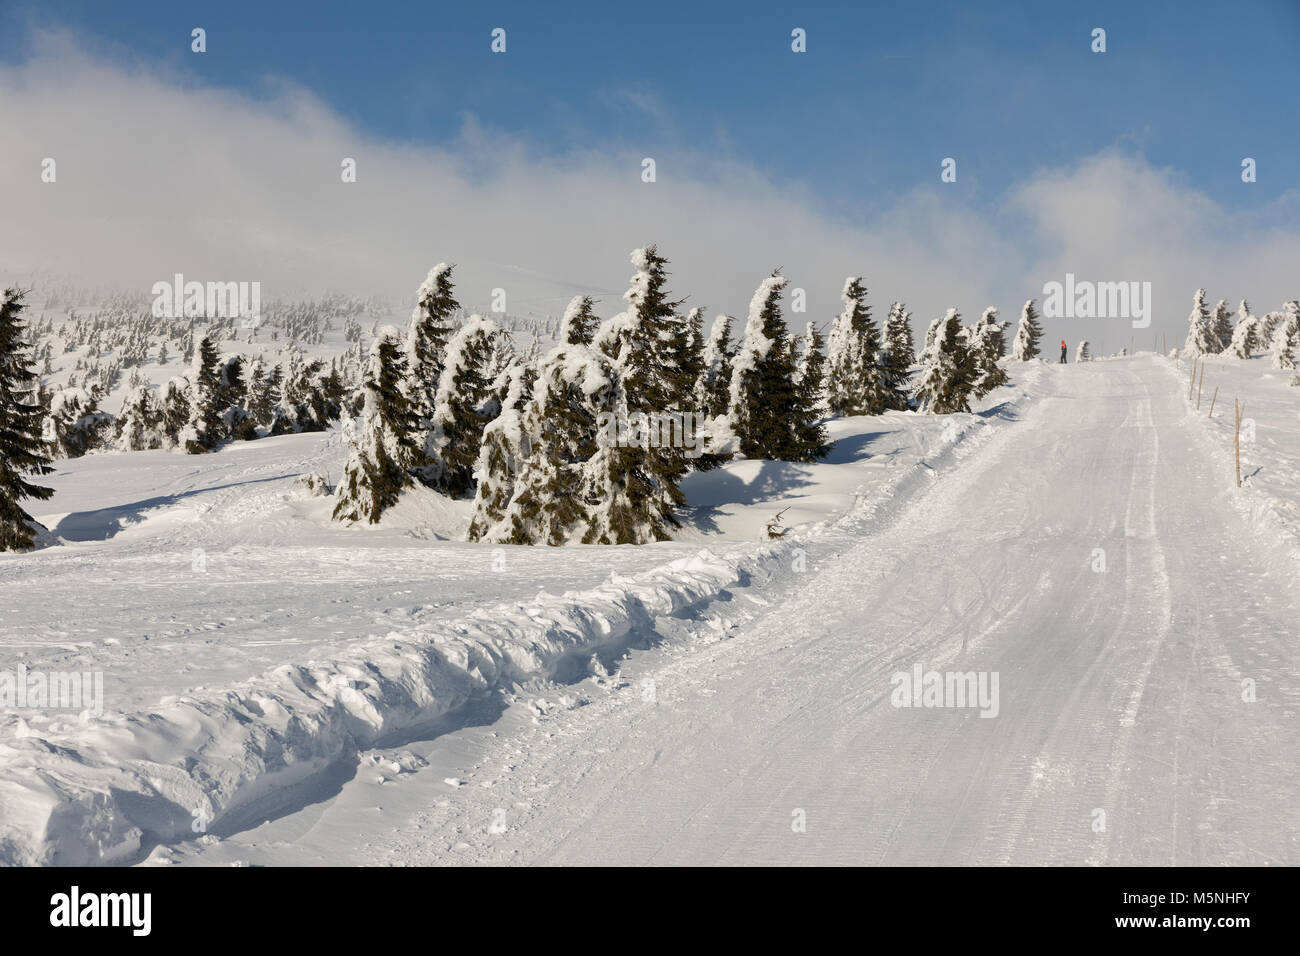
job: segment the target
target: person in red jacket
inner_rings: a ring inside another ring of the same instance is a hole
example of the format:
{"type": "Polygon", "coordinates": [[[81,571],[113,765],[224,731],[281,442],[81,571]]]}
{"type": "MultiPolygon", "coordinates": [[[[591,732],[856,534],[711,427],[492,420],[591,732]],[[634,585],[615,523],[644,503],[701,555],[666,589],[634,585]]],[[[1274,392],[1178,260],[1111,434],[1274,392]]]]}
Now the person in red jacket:
{"type": "Polygon", "coordinates": [[[1066,364],[1067,349],[1067,345],[1065,340],[1061,340],[1060,346],[1061,346],[1060,364],[1066,364]]]}

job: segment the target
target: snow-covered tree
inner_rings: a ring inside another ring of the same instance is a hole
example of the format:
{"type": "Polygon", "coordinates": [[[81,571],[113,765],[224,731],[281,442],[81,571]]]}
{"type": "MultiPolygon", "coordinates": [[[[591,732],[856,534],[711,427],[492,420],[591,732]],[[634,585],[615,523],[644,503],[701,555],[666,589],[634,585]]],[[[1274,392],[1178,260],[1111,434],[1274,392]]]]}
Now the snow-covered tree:
{"type": "Polygon", "coordinates": [[[516,520],[509,510],[518,490],[519,477],[535,445],[525,427],[525,413],[532,396],[535,373],[524,364],[514,364],[504,371],[499,383],[503,391],[498,415],[485,426],[475,469],[475,507],[466,540],[511,543],[534,543],[516,528],[516,520]]]}
{"type": "Polygon", "coordinates": [[[957,309],[951,307],[944,317],[931,323],[927,337],[930,343],[923,358],[923,365],[915,394],[918,412],[934,414],[948,414],[961,411],[970,411],[969,401],[978,373],[976,358],[967,345],[957,309]]]}
{"type": "Polygon", "coordinates": [[[1211,318],[1211,330],[1216,347],[1215,352],[1222,352],[1227,349],[1231,341],[1233,329],[1231,318],[1231,311],[1225,300],[1220,299],[1217,304],[1211,318]]]}
{"type": "MultiPolygon", "coordinates": [[[[630,431],[636,422],[662,421],[664,416],[692,412],[694,382],[681,372],[680,362],[691,352],[689,324],[676,312],[681,303],[668,297],[666,260],[654,246],[635,250],[631,258],[636,272],[624,297],[630,307],[601,325],[592,343],[610,360],[615,387],[611,414],[630,431]]],[[[589,493],[597,504],[585,540],[594,543],[643,543],[653,540],[667,540],[679,523],[676,513],[685,502],[678,484],[693,464],[679,442],[630,441],[613,443],[604,442],[586,468],[589,493]]]]}
{"type": "Polygon", "coordinates": [[[163,410],[152,388],[146,384],[142,384],[131,391],[125,399],[115,422],[115,445],[119,450],[132,451],[158,449],[164,446],[163,421],[163,410]]]}
{"type": "Polygon", "coordinates": [[[160,402],[163,414],[162,429],[165,448],[183,448],[184,438],[191,414],[191,405],[189,397],[189,381],[181,376],[177,376],[168,380],[162,388],[160,402]]]}
{"type": "Polygon", "coordinates": [[[599,319],[593,314],[593,297],[586,295],[579,295],[571,299],[564,313],[560,328],[559,341],[563,344],[586,345],[591,343],[595,330],[599,324],[599,319]]]}
{"type": "Polygon", "coordinates": [[[866,290],[860,277],[848,277],[842,290],[843,309],[833,322],[828,342],[828,406],[834,415],[879,415],[888,407],[890,398],[879,361],[881,338],[866,301],[866,290]]]}
{"type": "Polygon", "coordinates": [[[426,470],[431,467],[437,469],[431,475],[435,487],[452,497],[459,497],[472,490],[474,469],[479,455],[482,432],[493,410],[485,407],[493,395],[489,367],[495,341],[501,333],[495,323],[481,315],[472,315],[453,335],[447,345],[442,375],[436,395],[432,429],[423,450],[426,470]]]}
{"type": "Polygon", "coordinates": [[[615,413],[618,390],[615,365],[601,352],[581,343],[558,345],[539,364],[530,400],[517,412],[505,412],[486,429],[479,471],[487,475],[479,489],[469,538],[507,543],[560,545],[572,540],[597,541],[611,537],[610,518],[630,507],[626,500],[611,507],[608,502],[619,499],[625,487],[611,480],[618,474],[609,457],[617,448],[609,439],[608,422],[615,413]],[[517,455],[514,471],[507,482],[504,464],[517,455]]]}
{"type": "Polygon", "coordinates": [[[33,370],[35,363],[24,335],[26,330],[22,318],[24,293],[10,288],[0,294],[0,551],[26,550],[35,546],[35,535],[39,527],[22,506],[23,499],[48,500],[53,494],[53,489],[32,483],[27,478],[49,474],[52,470],[42,437],[43,408],[33,398],[40,380],[33,370]]]}
{"type": "Polygon", "coordinates": [[[1300,347],[1300,302],[1294,300],[1284,305],[1284,317],[1275,330],[1271,344],[1273,363],[1276,368],[1286,370],[1295,369],[1300,355],[1297,351],[1300,347]]]}
{"type": "Polygon", "coordinates": [[[1241,359],[1248,359],[1252,357],[1252,353],[1260,345],[1260,324],[1258,318],[1250,314],[1248,303],[1243,299],[1240,303],[1237,321],[1233,329],[1229,350],[1230,354],[1241,359]]]}
{"type": "Polygon", "coordinates": [[[891,307],[886,327],[885,344],[880,363],[884,387],[887,395],[887,409],[906,411],[909,407],[911,366],[915,363],[914,347],[910,323],[911,315],[900,302],[894,302],[891,307]]]}
{"type": "Polygon", "coordinates": [[[1086,339],[1080,341],[1076,348],[1075,359],[1076,363],[1091,361],[1090,347],[1089,343],[1086,339]]]}
{"type": "Polygon", "coordinates": [[[760,284],[751,302],[744,338],[733,363],[729,410],[729,424],[742,456],[749,458],[791,461],[812,461],[825,455],[830,447],[826,434],[807,398],[797,387],[791,345],[781,307],[781,294],[787,280],[775,272],[760,284]]]}
{"type": "Polygon", "coordinates": [[[340,521],[377,523],[385,510],[397,504],[403,490],[412,484],[410,469],[419,452],[411,438],[417,428],[418,422],[403,387],[408,371],[397,328],[387,326],[379,331],[372,345],[364,379],[365,401],[361,418],[350,437],[350,451],[338,489],[333,518],[340,521]]]}
{"type": "Polygon", "coordinates": [[[1043,333],[1035,307],[1035,300],[1031,298],[1025,302],[1013,346],[1012,353],[1012,361],[1029,361],[1039,356],[1040,352],[1039,344],[1043,333]]]}
{"type": "Polygon", "coordinates": [[[997,321],[998,312],[996,308],[988,307],[967,334],[967,343],[976,365],[976,375],[972,388],[972,395],[977,398],[982,397],[1008,381],[1007,374],[999,362],[1005,353],[1005,325],[997,321]]]}
{"type": "Polygon", "coordinates": [[[220,382],[219,359],[216,347],[209,335],[204,335],[195,350],[189,378],[190,387],[189,402],[190,417],[181,436],[181,443],[188,454],[200,454],[215,449],[224,437],[222,414],[223,409],[220,403],[220,382]]]}
{"type": "Polygon", "coordinates": [[[404,386],[413,411],[419,421],[419,433],[413,438],[423,457],[418,456],[414,473],[423,483],[433,486],[441,473],[441,462],[429,455],[437,444],[435,419],[437,407],[437,396],[441,385],[448,342],[453,333],[453,316],[460,307],[453,294],[454,288],[451,277],[452,267],[444,262],[433,267],[417,292],[417,304],[413,311],[406,344],[408,379],[404,386]]]}
{"type": "Polygon", "coordinates": [[[1215,353],[1217,343],[1205,299],[1206,291],[1202,288],[1195,292],[1193,309],[1189,317],[1189,330],[1185,345],[1185,351],[1188,357],[1215,353]]]}
{"type": "Polygon", "coordinates": [[[43,437],[54,457],[71,458],[79,457],[104,445],[112,431],[112,416],[100,410],[98,393],[93,389],[88,390],[78,387],[58,388],[52,393],[43,429],[43,437]]]}
{"type": "Polygon", "coordinates": [[[720,313],[715,319],[710,333],[704,345],[701,372],[695,391],[695,403],[702,416],[711,418],[727,414],[731,371],[731,317],[720,313]]]}
{"type": "Polygon", "coordinates": [[[825,383],[826,373],[825,340],[815,322],[810,320],[807,325],[805,334],[798,339],[798,353],[795,373],[796,383],[815,415],[820,418],[825,417],[828,412],[825,383]]]}

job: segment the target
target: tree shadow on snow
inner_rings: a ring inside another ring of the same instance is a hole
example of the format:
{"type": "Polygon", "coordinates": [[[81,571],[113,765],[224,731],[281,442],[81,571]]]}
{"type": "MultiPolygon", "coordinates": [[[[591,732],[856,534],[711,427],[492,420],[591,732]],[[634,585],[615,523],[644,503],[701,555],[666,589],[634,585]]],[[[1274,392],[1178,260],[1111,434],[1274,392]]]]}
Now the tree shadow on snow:
{"type": "Polygon", "coordinates": [[[189,497],[215,491],[246,485],[277,481],[295,477],[296,472],[279,476],[230,483],[146,499],[136,502],[87,511],[69,513],[62,518],[52,530],[59,537],[68,541],[87,541],[108,540],[128,526],[143,521],[145,512],[176,504],[189,497]]]}

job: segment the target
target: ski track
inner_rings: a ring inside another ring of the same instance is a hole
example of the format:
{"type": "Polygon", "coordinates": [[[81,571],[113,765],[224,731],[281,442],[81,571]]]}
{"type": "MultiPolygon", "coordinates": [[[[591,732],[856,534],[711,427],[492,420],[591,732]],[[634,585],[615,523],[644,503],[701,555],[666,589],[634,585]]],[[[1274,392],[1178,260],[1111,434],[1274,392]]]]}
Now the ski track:
{"type": "Polygon", "coordinates": [[[763,602],[717,601],[691,623],[688,634],[625,662],[624,681],[582,685],[587,705],[538,714],[512,707],[491,730],[450,733],[430,751],[434,777],[453,774],[474,787],[403,782],[412,792],[393,819],[361,826],[359,805],[376,796],[357,780],[340,797],[192,855],[183,862],[274,861],[295,842],[299,853],[342,838],[349,862],[376,864],[1062,864],[1300,864],[1297,840],[1296,591],[1283,587],[1254,602],[1276,556],[1256,543],[1230,502],[1218,466],[1200,451],[1180,390],[1151,357],[1050,369],[1051,388],[1018,423],[1001,429],[868,536],[831,538],[809,552],[809,572],[797,587],[763,592],[763,602]],[[987,720],[973,710],[893,708],[889,676],[918,662],[927,670],[996,671],[1000,676],[1000,714],[987,720]],[[1257,681],[1258,701],[1242,700],[1244,678],[1257,681]],[[806,832],[792,832],[792,814],[806,813],[806,832]],[[1092,570],[1096,548],[1105,549],[1106,570],[1092,570]],[[646,678],[654,681],[653,702],[639,691],[646,678]]]}

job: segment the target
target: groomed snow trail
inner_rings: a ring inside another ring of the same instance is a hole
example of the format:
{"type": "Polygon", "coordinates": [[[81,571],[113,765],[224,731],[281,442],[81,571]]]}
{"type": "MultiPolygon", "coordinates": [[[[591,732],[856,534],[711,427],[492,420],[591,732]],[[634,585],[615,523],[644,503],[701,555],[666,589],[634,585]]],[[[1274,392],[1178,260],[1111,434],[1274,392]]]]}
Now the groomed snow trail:
{"type": "MultiPolygon", "coordinates": [[[[447,786],[381,827],[359,824],[356,800],[322,806],[304,826],[330,832],[341,863],[713,864],[1299,864],[1296,627],[1300,614],[1294,569],[1257,545],[1227,501],[1232,482],[1199,446],[1177,383],[1153,358],[1053,368],[1051,391],[961,467],[941,477],[886,529],[836,556],[809,554],[808,581],[765,610],[733,602],[744,623],[730,638],[653,651],[629,664],[622,689],[597,688],[585,707],[495,725],[496,733],[444,742],[470,786],[447,786]],[[892,707],[892,676],[919,665],[925,670],[998,673],[998,715],[987,719],[971,708],[892,707]],[[1242,699],[1246,679],[1254,681],[1254,702],[1242,699]]],[[[220,862],[241,849],[228,844],[193,861],[220,862]]]]}

